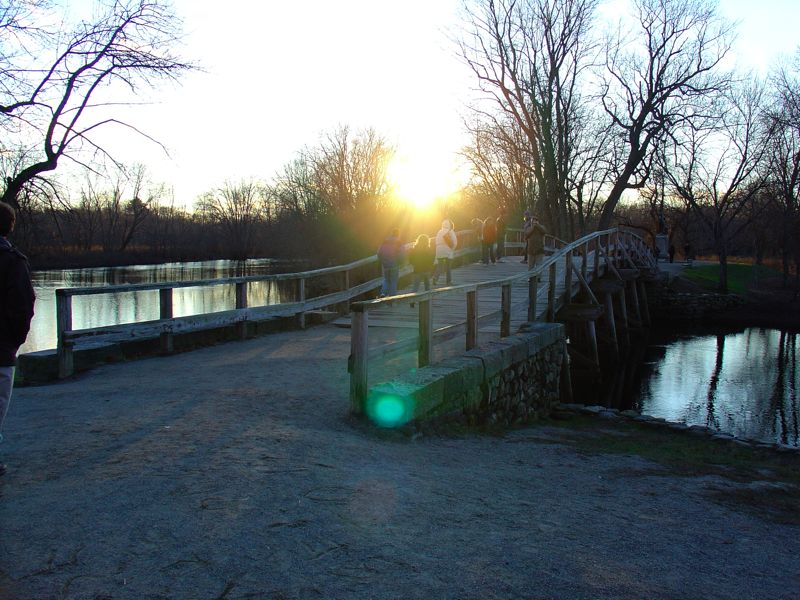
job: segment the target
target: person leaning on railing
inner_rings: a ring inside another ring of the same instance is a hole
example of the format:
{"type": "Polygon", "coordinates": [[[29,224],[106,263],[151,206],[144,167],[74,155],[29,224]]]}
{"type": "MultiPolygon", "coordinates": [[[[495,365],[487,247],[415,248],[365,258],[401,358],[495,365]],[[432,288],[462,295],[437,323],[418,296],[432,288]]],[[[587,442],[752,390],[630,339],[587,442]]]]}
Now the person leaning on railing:
{"type": "MultiPolygon", "coordinates": [[[[2,441],[2,426],[9,407],[13,386],[15,361],[18,349],[25,342],[34,312],[35,294],[32,286],[27,258],[6,239],[14,227],[16,216],[12,207],[0,201],[0,441],[2,441]]],[[[6,466],[0,462],[0,476],[6,472],[6,466]]]]}

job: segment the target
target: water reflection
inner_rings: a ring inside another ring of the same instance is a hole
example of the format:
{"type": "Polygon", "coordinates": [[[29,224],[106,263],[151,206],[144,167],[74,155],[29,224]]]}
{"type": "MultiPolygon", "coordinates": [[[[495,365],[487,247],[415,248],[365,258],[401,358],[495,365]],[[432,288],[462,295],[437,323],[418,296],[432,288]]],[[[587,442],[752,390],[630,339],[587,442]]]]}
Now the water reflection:
{"type": "Polygon", "coordinates": [[[752,328],[740,332],[686,337],[651,346],[641,382],[636,407],[644,413],[691,425],[702,425],[741,437],[800,446],[800,403],[798,396],[797,334],[779,330],[752,328]]]}
{"type": "MultiPolygon", "coordinates": [[[[24,353],[56,347],[56,318],[55,289],[69,287],[99,287],[107,285],[191,281],[230,277],[259,275],[290,270],[285,263],[279,263],[271,259],[257,259],[245,261],[210,261],[106,268],[36,271],[32,274],[37,297],[30,335],[20,351],[24,353]]],[[[157,290],[73,297],[73,327],[84,328],[152,320],[159,318],[159,294],[157,290]]],[[[197,287],[175,289],[173,293],[173,311],[174,317],[227,310],[235,307],[235,285],[223,285],[203,288],[197,287]]],[[[294,300],[296,291],[292,283],[256,282],[247,285],[248,305],[257,306],[294,300]]]]}

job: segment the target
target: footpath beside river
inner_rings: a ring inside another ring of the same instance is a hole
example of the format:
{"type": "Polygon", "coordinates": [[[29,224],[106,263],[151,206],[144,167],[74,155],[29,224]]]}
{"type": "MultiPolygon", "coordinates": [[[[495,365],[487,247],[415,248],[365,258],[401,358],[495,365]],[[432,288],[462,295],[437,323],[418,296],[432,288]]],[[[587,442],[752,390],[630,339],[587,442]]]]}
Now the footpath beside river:
{"type": "Polygon", "coordinates": [[[707,471],[677,470],[638,455],[592,449],[580,440],[625,439],[640,433],[600,419],[590,428],[548,423],[495,435],[471,434],[413,437],[375,431],[347,417],[349,331],[326,325],[181,354],[101,367],[65,382],[15,389],[0,455],[9,471],[0,481],[0,599],[101,598],[504,598],[796,598],[800,585],[800,526],[795,483],[775,481],[765,469],[753,480],[707,471]],[[731,500],[760,490],[777,491],[785,501],[784,511],[752,510],[752,505],[731,500]]]}

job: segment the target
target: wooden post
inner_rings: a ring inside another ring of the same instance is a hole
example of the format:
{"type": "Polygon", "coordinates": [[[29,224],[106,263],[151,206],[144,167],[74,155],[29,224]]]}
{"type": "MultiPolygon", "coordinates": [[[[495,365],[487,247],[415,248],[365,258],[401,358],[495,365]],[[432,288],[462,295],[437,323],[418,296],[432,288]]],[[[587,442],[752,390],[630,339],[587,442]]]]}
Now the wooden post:
{"type": "Polygon", "coordinates": [[[549,272],[548,306],[547,309],[547,322],[554,322],[556,309],[555,310],[556,298],[556,263],[554,262],[550,265],[549,272]]]}
{"type": "MultiPolygon", "coordinates": [[[[159,290],[159,320],[172,319],[173,315],[173,288],[165,288],[159,290]]],[[[160,353],[164,354],[172,354],[174,351],[174,335],[170,324],[165,326],[159,334],[160,353]]]]}
{"type": "Polygon", "coordinates": [[[529,296],[527,320],[531,322],[535,321],[537,316],[537,304],[538,286],[539,280],[538,276],[529,277],[529,296]]]}
{"type": "Polygon", "coordinates": [[[418,326],[419,330],[418,363],[418,367],[424,367],[429,365],[431,361],[431,356],[433,332],[432,303],[430,298],[419,302],[419,322],[418,326]]]}
{"type": "Polygon", "coordinates": [[[573,397],[571,380],[570,363],[569,354],[566,340],[564,340],[562,346],[562,359],[560,373],[560,401],[566,403],[572,403],[573,397]]]}
{"type": "Polygon", "coordinates": [[[629,332],[629,326],[628,321],[624,287],[618,292],[618,298],[620,309],[620,315],[622,328],[624,336],[625,344],[629,345],[630,341],[629,332]]]}
{"type": "Polygon", "coordinates": [[[644,281],[640,279],[637,283],[638,283],[640,291],[639,298],[641,305],[642,316],[644,325],[649,326],[651,325],[651,320],[648,303],[648,299],[646,291],[646,287],[644,281]]]}
{"type": "Polygon", "coordinates": [[[572,295],[572,286],[573,264],[573,256],[572,249],[566,253],[565,276],[565,305],[571,303],[572,295]]]}
{"type": "Polygon", "coordinates": [[[638,323],[641,324],[642,322],[642,315],[639,300],[637,288],[637,280],[630,281],[629,287],[632,297],[632,301],[635,317],[638,323]]]}
{"type": "MultiPolygon", "coordinates": [[[[301,278],[299,281],[299,300],[301,303],[305,301],[306,297],[305,282],[305,278],[301,278]]],[[[301,311],[299,315],[299,325],[301,329],[305,329],[306,325],[305,316],[305,312],[301,311]]]]}
{"type": "Polygon", "coordinates": [[[592,359],[598,370],[600,369],[599,353],[596,332],[596,328],[594,320],[587,320],[586,323],[589,346],[592,359]]]}
{"type": "Polygon", "coordinates": [[[72,328],[72,296],[67,294],[67,290],[63,289],[56,289],[56,296],[57,341],[58,367],[58,378],[65,378],[71,376],[74,372],[73,342],[66,339],[66,335],[72,328]]]}
{"type": "Polygon", "coordinates": [[[467,304],[466,329],[466,350],[468,351],[477,347],[477,290],[472,290],[467,292],[466,296],[467,304]]]}
{"type": "Polygon", "coordinates": [[[581,269],[580,271],[583,278],[585,281],[587,279],[588,263],[588,253],[589,245],[588,247],[588,241],[583,244],[582,249],[582,256],[581,269]]]}
{"type": "MultiPolygon", "coordinates": [[[[350,290],[350,270],[344,270],[344,290],[350,290]]],[[[350,305],[350,298],[348,297],[344,302],[344,312],[346,315],[349,311],[350,305]]]]}
{"type": "Polygon", "coordinates": [[[611,338],[614,351],[616,355],[619,355],[619,347],[614,314],[613,299],[610,291],[605,293],[605,316],[609,331],[609,334],[611,338]]]}
{"type": "MultiPolygon", "coordinates": [[[[247,282],[237,282],[235,289],[235,309],[246,309],[248,305],[247,296],[247,282]]],[[[247,324],[246,319],[243,315],[241,319],[237,323],[237,334],[240,339],[245,339],[247,334],[247,324]]]]}
{"type": "Polygon", "coordinates": [[[352,312],[351,337],[350,374],[350,397],[351,411],[355,414],[363,414],[368,391],[368,314],[361,306],[352,312]]]}
{"type": "Polygon", "coordinates": [[[501,318],[500,337],[508,337],[510,334],[511,310],[511,283],[501,285],[501,318]]]}

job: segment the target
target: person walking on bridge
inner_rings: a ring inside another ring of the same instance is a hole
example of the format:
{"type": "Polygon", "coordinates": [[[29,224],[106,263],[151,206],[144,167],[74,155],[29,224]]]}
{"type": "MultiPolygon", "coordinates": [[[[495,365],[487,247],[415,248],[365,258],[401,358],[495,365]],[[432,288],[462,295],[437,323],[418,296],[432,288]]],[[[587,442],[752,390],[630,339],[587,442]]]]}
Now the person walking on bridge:
{"type": "Polygon", "coordinates": [[[530,221],[525,227],[524,232],[527,248],[526,252],[527,256],[527,261],[529,269],[535,267],[538,258],[544,255],[544,244],[545,236],[547,232],[545,228],[539,221],[538,217],[533,215],[530,221]]]}
{"type": "MultiPolygon", "coordinates": [[[[9,407],[12,392],[17,351],[27,337],[34,312],[35,293],[32,286],[27,258],[8,241],[7,237],[14,228],[16,215],[12,207],[5,203],[0,202],[0,443],[2,439],[3,423],[9,407]]],[[[0,461],[0,476],[6,472],[6,466],[0,461]]]]}
{"type": "Polygon", "coordinates": [[[436,266],[433,281],[434,285],[436,285],[440,276],[444,273],[446,284],[452,285],[451,270],[451,262],[454,256],[454,252],[457,245],[457,238],[452,221],[445,219],[442,223],[441,229],[437,233],[435,239],[435,250],[436,266]]]}
{"type": "Polygon", "coordinates": [[[383,282],[380,297],[397,295],[397,290],[400,266],[404,257],[404,246],[400,238],[399,229],[395,227],[380,246],[377,253],[382,268],[383,276],[383,282]]]}

